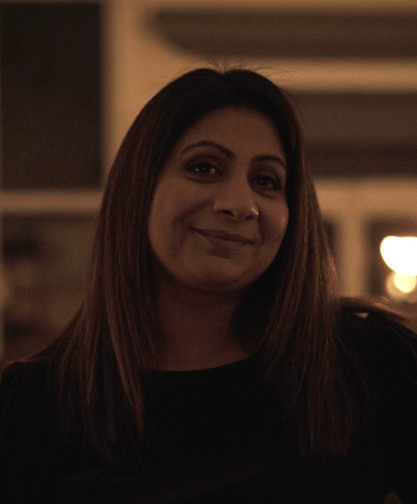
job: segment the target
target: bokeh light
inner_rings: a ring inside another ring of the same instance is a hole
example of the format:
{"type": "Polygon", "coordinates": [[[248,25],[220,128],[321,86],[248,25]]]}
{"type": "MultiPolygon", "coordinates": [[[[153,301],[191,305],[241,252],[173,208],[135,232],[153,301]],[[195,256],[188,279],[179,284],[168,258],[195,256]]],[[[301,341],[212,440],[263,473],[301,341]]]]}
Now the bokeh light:
{"type": "Polygon", "coordinates": [[[393,271],[405,276],[414,277],[417,275],[417,237],[411,236],[404,237],[388,236],[381,241],[380,250],[382,256],[385,262],[393,271]]]}
{"type": "Polygon", "coordinates": [[[393,279],[394,284],[398,290],[406,294],[412,292],[416,288],[417,282],[417,277],[415,276],[404,275],[396,272],[394,272],[393,279]]]}
{"type": "Polygon", "coordinates": [[[415,303],[417,300],[417,276],[409,276],[400,274],[396,272],[392,271],[387,276],[385,280],[385,289],[387,293],[391,299],[398,302],[415,303]]]}

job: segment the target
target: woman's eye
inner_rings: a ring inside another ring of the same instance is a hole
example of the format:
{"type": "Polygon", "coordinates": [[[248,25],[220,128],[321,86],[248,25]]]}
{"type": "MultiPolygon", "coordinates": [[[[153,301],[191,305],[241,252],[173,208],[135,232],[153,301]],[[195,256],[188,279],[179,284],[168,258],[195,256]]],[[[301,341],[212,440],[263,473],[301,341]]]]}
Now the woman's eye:
{"type": "Polygon", "coordinates": [[[253,183],[257,186],[263,189],[273,191],[277,191],[281,188],[281,184],[280,180],[275,177],[267,175],[258,175],[252,179],[253,183]]]}
{"type": "Polygon", "coordinates": [[[187,171],[191,173],[191,174],[202,175],[215,175],[219,173],[219,169],[214,165],[210,163],[200,162],[198,163],[192,164],[187,167],[187,171]]]}

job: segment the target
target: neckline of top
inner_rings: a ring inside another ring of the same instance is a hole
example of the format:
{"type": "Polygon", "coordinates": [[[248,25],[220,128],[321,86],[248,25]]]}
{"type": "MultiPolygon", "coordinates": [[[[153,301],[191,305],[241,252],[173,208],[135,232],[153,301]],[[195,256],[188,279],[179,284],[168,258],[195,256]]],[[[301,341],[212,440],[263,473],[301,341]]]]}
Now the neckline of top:
{"type": "Polygon", "coordinates": [[[165,376],[200,376],[212,374],[217,374],[231,371],[235,371],[241,368],[243,369],[247,367],[250,367],[255,360],[255,355],[251,355],[242,359],[213,367],[197,369],[175,370],[153,370],[152,373],[156,375],[165,376]]]}

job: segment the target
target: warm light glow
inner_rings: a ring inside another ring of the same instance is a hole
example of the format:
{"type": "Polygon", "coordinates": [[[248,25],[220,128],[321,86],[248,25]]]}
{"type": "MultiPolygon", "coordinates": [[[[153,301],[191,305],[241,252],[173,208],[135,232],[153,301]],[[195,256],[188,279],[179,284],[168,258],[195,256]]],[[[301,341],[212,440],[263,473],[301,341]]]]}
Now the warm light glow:
{"type": "Polygon", "coordinates": [[[393,271],[391,271],[385,279],[385,288],[386,292],[391,299],[396,302],[402,302],[413,303],[417,302],[417,278],[414,276],[410,276],[402,275],[393,271]]]}
{"type": "Polygon", "coordinates": [[[398,290],[404,293],[408,293],[412,292],[415,288],[417,284],[417,277],[415,276],[410,276],[401,274],[397,272],[394,272],[393,282],[398,290]]]}
{"type": "Polygon", "coordinates": [[[417,237],[403,237],[387,236],[382,241],[380,247],[381,255],[388,266],[394,271],[403,275],[410,276],[417,276],[417,237]]]}

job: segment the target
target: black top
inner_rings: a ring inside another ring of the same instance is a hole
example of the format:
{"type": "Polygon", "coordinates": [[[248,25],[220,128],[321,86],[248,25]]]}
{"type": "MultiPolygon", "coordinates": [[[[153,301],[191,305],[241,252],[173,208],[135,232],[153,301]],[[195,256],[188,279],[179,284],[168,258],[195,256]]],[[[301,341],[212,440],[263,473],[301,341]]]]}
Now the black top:
{"type": "Polygon", "coordinates": [[[377,351],[365,358],[376,384],[378,403],[374,421],[365,434],[356,438],[349,456],[337,459],[321,459],[314,455],[303,461],[298,457],[281,424],[282,417],[275,394],[262,379],[256,357],[208,370],[179,372],[155,372],[156,387],[151,411],[153,430],[147,441],[139,441],[141,457],[135,464],[113,464],[105,461],[86,444],[64,444],[57,429],[57,409],[54,403],[53,384],[48,383],[48,365],[44,363],[17,363],[5,370],[0,387],[0,501],[5,504],[16,503],[91,503],[190,504],[221,503],[381,504],[389,491],[395,491],[406,504],[417,504],[417,366],[407,343],[413,339],[401,326],[370,314],[367,320],[355,320],[362,334],[377,330],[379,341],[377,351]]]}

